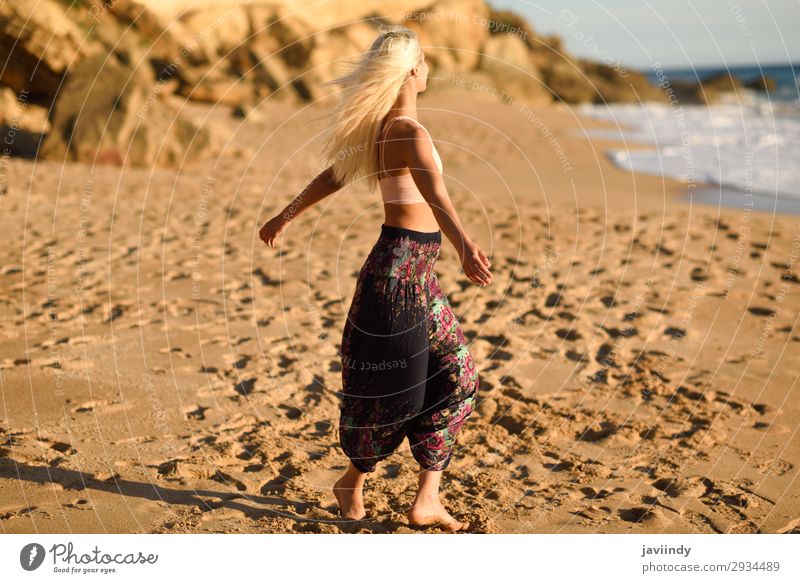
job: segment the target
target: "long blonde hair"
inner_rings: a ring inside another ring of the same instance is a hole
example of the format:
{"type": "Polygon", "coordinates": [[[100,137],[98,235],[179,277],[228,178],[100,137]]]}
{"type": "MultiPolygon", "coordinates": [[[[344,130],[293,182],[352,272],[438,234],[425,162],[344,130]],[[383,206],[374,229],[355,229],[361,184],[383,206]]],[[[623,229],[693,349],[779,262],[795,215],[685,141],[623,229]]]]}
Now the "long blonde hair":
{"type": "Polygon", "coordinates": [[[377,140],[382,121],[396,100],[412,69],[421,63],[424,56],[415,31],[400,25],[381,25],[380,33],[373,41],[368,50],[357,59],[348,61],[353,66],[346,74],[325,83],[325,85],[338,85],[342,87],[338,104],[327,117],[332,117],[333,121],[326,132],[326,141],[323,152],[326,164],[332,165],[335,179],[343,185],[359,178],[366,178],[369,190],[375,189],[378,184],[377,140]]]}

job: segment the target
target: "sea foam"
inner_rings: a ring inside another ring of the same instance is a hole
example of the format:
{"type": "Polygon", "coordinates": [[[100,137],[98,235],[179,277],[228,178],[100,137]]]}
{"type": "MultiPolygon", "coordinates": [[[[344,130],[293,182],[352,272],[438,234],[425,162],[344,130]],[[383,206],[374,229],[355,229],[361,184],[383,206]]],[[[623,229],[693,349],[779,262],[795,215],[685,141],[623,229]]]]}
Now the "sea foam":
{"type": "Polygon", "coordinates": [[[615,148],[608,152],[609,157],[621,168],[632,171],[665,176],[688,182],[708,182],[766,196],[796,199],[800,198],[800,104],[796,102],[770,102],[750,92],[741,91],[727,96],[724,102],[709,106],[672,103],[600,104],[585,105],[578,108],[579,113],[614,123],[618,127],[608,130],[587,130],[585,135],[622,140],[634,148],[615,148]],[[654,149],[640,149],[640,143],[654,144],[654,149]]]}

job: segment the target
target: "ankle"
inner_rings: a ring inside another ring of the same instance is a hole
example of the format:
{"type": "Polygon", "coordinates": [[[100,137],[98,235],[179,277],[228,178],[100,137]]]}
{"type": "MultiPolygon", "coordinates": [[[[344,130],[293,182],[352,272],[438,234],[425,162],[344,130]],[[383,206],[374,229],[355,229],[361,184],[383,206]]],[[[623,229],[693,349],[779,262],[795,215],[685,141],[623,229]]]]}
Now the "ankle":
{"type": "Polygon", "coordinates": [[[421,492],[416,495],[415,504],[420,503],[424,504],[437,503],[439,502],[439,496],[438,492],[421,492]]]}
{"type": "Polygon", "coordinates": [[[356,478],[346,475],[340,477],[334,485],[335,488],[344,490],[357,491],[361,491],[365,482],[356,478]]]}

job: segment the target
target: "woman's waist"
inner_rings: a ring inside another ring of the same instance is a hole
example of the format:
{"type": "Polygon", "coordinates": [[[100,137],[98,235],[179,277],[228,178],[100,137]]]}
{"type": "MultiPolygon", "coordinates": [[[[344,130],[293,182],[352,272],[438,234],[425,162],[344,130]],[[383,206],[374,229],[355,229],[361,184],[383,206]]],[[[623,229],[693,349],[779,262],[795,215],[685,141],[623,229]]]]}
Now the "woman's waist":
{"type": "Polygon", "coordinates": [[[427,202],[417,203],[388,203],[384,201],[384,224],[422,232],[434,232],[439,231],[439,225],[428,203],[427,202]]]}

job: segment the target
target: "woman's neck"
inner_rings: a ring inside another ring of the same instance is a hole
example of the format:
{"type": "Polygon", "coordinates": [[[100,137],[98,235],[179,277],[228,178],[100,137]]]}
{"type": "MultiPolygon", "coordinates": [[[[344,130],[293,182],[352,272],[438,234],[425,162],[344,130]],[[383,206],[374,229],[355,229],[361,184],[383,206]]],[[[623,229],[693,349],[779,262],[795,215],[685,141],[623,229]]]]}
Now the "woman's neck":
{"type": "Polygon", "coordinates": [[[387,114],[389,118],[400,116],[408,116],[417,119],[417,112],[416,95],[410,96],[412,95],[407,96],[401,93],[401,94],[387,114]]]}

